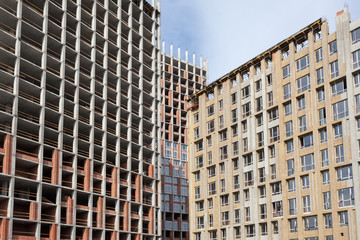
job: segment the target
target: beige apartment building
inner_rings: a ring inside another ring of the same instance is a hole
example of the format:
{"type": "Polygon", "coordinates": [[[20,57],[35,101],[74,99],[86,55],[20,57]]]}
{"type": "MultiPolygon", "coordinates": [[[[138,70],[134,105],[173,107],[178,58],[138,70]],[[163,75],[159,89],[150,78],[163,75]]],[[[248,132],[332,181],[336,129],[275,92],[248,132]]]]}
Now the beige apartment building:
{"type": "Polygon", "coordinates": [[[358,239],[360,235],[359,169],[360,107],[360,19],[352,22],[348,10],[344,9],[336,14],[336,32],[330,33],[327,21],[319,19],[290,37],[227,74],[192,96],[189,101],[191,112],[188,116],[189,134],[189,160],[190,175],[189,179],[190,239],[290,239],[307,240],[358,239]]]}

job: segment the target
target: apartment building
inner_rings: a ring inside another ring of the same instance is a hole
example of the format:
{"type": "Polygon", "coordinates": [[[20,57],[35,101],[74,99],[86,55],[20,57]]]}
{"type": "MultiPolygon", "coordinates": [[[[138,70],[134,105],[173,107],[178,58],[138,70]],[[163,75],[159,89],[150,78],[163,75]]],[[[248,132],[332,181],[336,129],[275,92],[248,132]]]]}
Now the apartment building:
{"type": "Polygon", "coordinates": [[[189,214],[188,181],[188,150],[187,133],[188,129],[187,120],[188,108],[187,99],[196,92],[201,90],[207,83],[207,62],[204,63],[201,56],[199,65],[196,64],[196,57],[193,53],[192,60],[192,64],[189,60],[188,51],[185,51],[185,61],[181,57],[181,49],[178,47],[177,57],[174,56],[173,45],[170,45],[170,54],[165,54],[165,43],[163,43],[162,59],[161,94],[161,128],[162,132],[161,141],[161,178],[162,186],[161,190],[162,194],[161,200],[162,220],[162,235],[163,239],[181,239],[185,240],[189,239],[189,214]]]}
{"type": "Polygon", "coordinates": [[[308,240],[359,239],[360,235],[359,167],[360,109],[360,19],[352,22],[347,8],[337,13],[336,20],[336,32],[330,33],[327,21],[319,19],[278,44],[232,71],[192,96],[189,102],[191,109],[188,120],[189,128],[189,166],[191,175],[189,179],[190,239],[289,239],[308,240]]]}
{"type": "Polygon", "coordinates": [[[0,239],[52,239],[128,239],[159,239],[160,233],[160,158],[160,102],[160,6],[158,2],[141,0],[33,0],[13,1],[1,0],[0,5],[0,215],[0,239]]]}

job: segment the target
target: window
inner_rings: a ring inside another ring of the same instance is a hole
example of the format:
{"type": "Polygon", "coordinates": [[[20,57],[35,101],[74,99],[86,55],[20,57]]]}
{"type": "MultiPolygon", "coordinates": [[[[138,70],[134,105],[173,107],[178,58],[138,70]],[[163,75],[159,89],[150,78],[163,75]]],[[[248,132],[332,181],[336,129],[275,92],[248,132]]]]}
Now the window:
{"type": "Polygon", "coordinates": [[[338,62],[339,61],[335,61],[331,63],[330,64],[331,78],[334,78],[338,76],[339,75],[338,62]]]}
{"type": "Polygon", "coordinates": [[[356,50],[358,51],[353,52],[353,67],[354,69],[359,67],[360,65],[360,50],[356,50]]]}
{"type": "Polygon", "coordinates": [[[245,189],[244,192],[244,197],[245,201],[250,201],[250,193],[249,189],[245,189]]]}
{"type": "Polygon", "coordinates": [[[200,138],[200,131],[199,127],[196,127],[194,130],[194,138],[195,140],[199,138],[200,138]]]}
{"type": "Polygon", "coordinates": [[[196,202],[196,208],[198,212],[201,211],[205,210],[204,209],[204,201],[198,201],[200,202],[196,202]]]}
{"type": "Polygon", "coordinates": [[[318,30],[314,32],[314,34],[315,42],[316,42],[322,39],[322,34],[321,30],[318,30]]]}
{"type": "Polygon", "coordinates": [[[195,113],[194,116],[194,123],[200,122],[199,121],[199,113],[195,113]]]}
{"type": "Polygon", "coordinates": [[[248,97],[250,94],[250,86],[251,85],[247,86],[242,89],[242,97],[243,99],[248,97]]]}
{"type": "Polygon", "coordinates": [[[260,114],[256,116],[257,126],[259,127],[263,125],[263,116],[264,115],[260,114]]]}
{"type": "Polygon", "coordinates": [[[264,132],[259,132],[258,134],[257,132],[258,147],[262,147],[264,144],[264,132]]]}
{"type": "Polygon", "coordinates": [[[289,222],[290,232],[295,232],[299,231],[297,229],[297,220],[296,218],[294,219],[289,219],[289,222]]]}
{"type": "Polygon", "coordinates": [[[310,89],[310,77],[309,75],[305,75],[305,76],[300,78],[297,80],[298,86],[298,93],[304,92],[305,90],[310,89]]]}
{"type": "Polygon", "coordinates": [[[261,73],[261,69],[260,64],[256,64],[258,65],[254,66],[256,74],[257,74],[261,73]]]}
{"type": "Polygon", "coordinates": [[[240,218],[241,220],[240,213],[240,209],[235,209],[234,214],[234,222],[236,223],[240,223],[240,218]]]}
{"type": "Polygon", "coordinates": [[[303,199],[303,212],[306,213],[311,212],[311,206],[310,195],[306,196],[305,196],[301,199],[303,199]]]}
{"type": "Polygon", "coordinates": [[[348,212],[346,211],[342,211],[344,212],[339,212],[339,218],[340,226],[348,226],[349,222],[348,224],[348,212]]]}
{"type": "Polygon", "coordinates": [[[340,163],[344,162],[344,150],[343,145],[339,145],[335,147],[335,155],[336,163],[340,163]]]}
{"type": "Polygon", "coordinates": [[[239,152],[239,145],[237,140],[236,142],[234,142],[232,143],[233,149],[233,155],[237,155],[239,152]]]}
{"type": "Polygon", "coordinates": [[[296,186],[295,179],[290,179],[286,182],[288,182],[288,192],[292,192],[296,191],[296,186]]]}
{"type": "Polygon", "coordinates": [[[270,147],[269,145],[269,152],[270,158],[275,158],[276,154],[275,147],[275,145],[271,145],[270,147]]]}
{"type": "Polygon", "coordinates": [[[221,147],[220,150],[220,156],[221,160],[226,159],[228,156],[227,146],[223,146],[225,147],[221,147]]]}
{"type": "Polygon", "coordinates": [[[195,181],[196,182],[200,181],[200,172],[199,171],[194,173],[195,181]]]}
{"type": "Polygon", "coordinates": [[[305,231],[313,230],[317,230],[318,229],[317,220],[317,216],[311,216],[309,217],[304,217],[304,221],[305,231]]]}
{"type": "Polygon", "coordinates": [[[269,117],[269,122],[273,121],[277,119],[278,119],[279,115],[278,114],[278,109],[277,107],[268,111],[269,117]]]}
{"type": "Polygon", "coordinates": [[[319,130],[320,140],[321,143],[327,142],[327,132],[326,128],[321,129],[319,130]]]}
{"type": "Polygon", "coordinates": [[[317,78],[317,82],[318,84],[322,84],[324,81],[324,73],[323,68],[320,68],[316,70],[317,78]]]}
{"type": "Polygon", "coordinates": [[[332,214],[330,213],[326,214],[324,214],[324,220],[325,228],[332,228],[332,214]]]}
{"type": "Polygon", "coordinates": [[[260,223],[260,233],[263,237],[264,236],[268,234],[267,223],[260,223]]]}
{"type": "Polygon", "coordinates": [[[243,140],[243,151],[246,152],[248,151],[248,140],[249,139],[245,138],[243,140]]]}
{"type": "Polygon", "coordinates": [[[237,239],[241,238],[241,227],[240,226],[238,227],[234,227],[235,237],[237,239]]]}
{"type": "Polygon", "coordinates": [[[288,176],[294,175],[295,173],[295,166],[294,159],[289,159],[291,160],[287,160],[287,164],[288,176]]]}
{"type": "Polygon", "coordinates": [[[249,71],[246,71],[241,74],[244,82],[248,80],[250,76],[249,71]]]}
{"type": "Polygon", "coordinates": [[[235,125],[231,127],[233,136],[234,137],[238,135],[238,125],[235,125]]]}
{"type": "Polygon", "coordinates": [[[352,167],[351,165],[347,166],[337,168],[337,181],[342,181],[349,180],[353,178],[352,167]]]}
{"type": "Polygon", "coordinates": [[[209,227],[213,227],[213,222],[214,218],[213,220],[213,214],[209,214],[209,227]]]}
{"type": "Polygon", "coordinates": [[[261,204],[260,207],[260,219],[266,219],[267,217],[267,208],[266,204],[261,204]]]}
{"type": "Polygon", "coordinates": [[[209,231],[209,236],[210,240],[217,240],[217,230],[212,230],[214,231],[209,231]]]}
{"type": "Polygon", "coordinates": [[[270,75],[267,75],[267,85],[270,86],[272,85],[272,74],[268,74],[270,75]]]}
{"type": "Polygon", "coordinates": [[[320,49],[317,49],[315,53],[316,57],[316,62],[318,62],[322,60],[323,58],[322,48],[318,48],[320,49]]]}
{"type": "Polygon", "coordinates": [[[307,189],[311,186],[310,185],[309,175],[303,175],[305,176],[301,176],[302,186],[303,189],[307,189]]]}
{"type": "Polygon", "coordinates": [[[197,217],[197,229],[203,229],[204,227],[204,217],[197,217]]]}
{"type": "Polygon", "coordinates": [[[212,145],[212,139],[211,135],[206,138],[207,139],[207,143],[208,147],[211,147],[212,145]]]}
{"type": "Polygon", "coordinates": [[[296,43],[296,52],[298,52],[307,47],[308,47],[308,40],[306,39],[300,39],[302,40],[298,40],[300,41],[296,43]]]}
{"type": "Polygon", "coordinates": [[[236,92],[232,94],[231,95],[232,104],[235,104],[237,101],[237,93],[236,92]]]}
{"type": "Polygon", "coordinates": [[[306,134],[300,137],[299,138],[300,142],[300,146],[301,148],[305,148],[313,146],[313,137],[312,133],[308,133],[310,134],[306,134]]]}
{"type": "Polygon", "coordinates": [[[218,103],[219,110],[222,110],[223,108],[223,100],[219,100],[218,103]]]}
{"type": "Polygon", "coordinates": [[[262,83],[261,78],[259,81],[258,79],[255,83],[255,86],[256,92],[260,91],[262,88],[262,83]]]}
{"type": "Polygon", "coordinates": [[[329,43],[329,49],[330,55],[331,55],[337,52],[337,44],[336,40],[334,41],[329,43]]]}
{"type": "Polygon", "coordinates": [[[239,168],[239,159],[237,158],[232,160],[233,164],[233,169],[235,170],[239,168]]]}
{"type": "Polygon", "coordinates": [[[250,221],[251,219],[250,211],[250,207],[245,207],[245,221],[250,221]]]}
{"type": "Polygon", "coordinates": [[[333,96],[338,95],[347,91],[346,81],[345,80],[341,80],[339,81],[338,81],[332,84],[332,92],[333,96]]]}
{"type": "Polygon", "coordinates": [[[315,167],[314,159],[314,155],[312,154],[309,154],[305,155],[301,157],[302,169],[303,173],[305,171],[309,171],[314,169],[315,167]]]}
{"type": "Polygon", "coordinates": [[[287,99],[291,97],[291,84],[289,83],[285,85],[284,84],[283,90],[284,88],[284,99],[287,99]]]}
{"type": "Polygon", "coordinates": [[[232,195],[234,195],[234,203],[237,204],[235,203],[240,203],[240,193],[238,192],[236,192],[232,195]]]}
{"type": "Polygon", "coordinates": [[[289,215],[296,215],[297,213],[296,198],[291,198],[293,199],[289,199],[289,215]]]}
{"type": "Polygon", "coordinates": [[[344,100],[334,104],[333,105],[334,120],[337,120],[342,118],[346,116],[348,116],[348,104],[347,100],[344,100]]]}
{"type": "Polygon", "coordinates": [[[234,181],[234,189],[239,189],[240,187],[240,176],[238,175],[236,175],[233,177],[234,181]]]}
{"type": "Polygon", "coordinates": [[[214,131],[215,129],[215,122],[216,121],[212,120],[207,123],[208,127],[208,133],[210,133],[214,131]]]}
{"type": "Polygon", "coordinates": [[[214,114],[214,105],[212,105],[207,108],[208,116],[210,116],[214,114]]]}
{"type": "Polygon", "coordinates": [[[224,130],[219,132],[220,141],[223,141],[227,140],[227,129],[224,130]]]}
{"type": "Polygon", "coordinates": [[[298,71],[302,70],[308,67],[309,65],[309,56],[307,55],[303,57],[296,61],[297,68],[297,72],[298,71]]]}
{"type": "Polygon", "coordinates": [[[273,234],[278,234],[279,230],[278,221],[274,221],[272,222],[273,230],[273,234]]]}
{"type": "Polygon", "coordinates": [[[220,116],[219,117],[219,128],[223,128],[224,126],[224,116],[222,115],[220,116]]]}
{"type": "Polygon", "coordinates": [[[223,162],[221,163],[219,163],[220,172],[221,174],[225,173],[225,163],[223,162]]]}
{"type": "Polygon", "coordinates": [[[203,167],[203,156],[200,156],[196,157],[196,168],[200,168],[203,167]]]}
{"type": "Polygon", "coordinates": [[[338,123],[340,124],[335,124],[334,126],[334,130],[335,138],[339,138],[342,137],[343,133],[342,128],[342,123],[338,123]]]}
{"type": "Polygon", "coordinates": [[[360,72],[356,73],[355,73],[353,77],[354,78],[354,82],[355,86],[356,87],[360,86],[360,72]]]}
{"type": "Polygon", "coordinates": [[[330,174],[328,170],[322,172],[323,185],[327,185],[330,184],[330,174]]]}
{"type": "Polygon", "coordinates": [[[282,50],[282,54],[283,60],[288,58],[290,54],[289,49],[287,48],[282,50]]]}
{"type": "Polygon", "coordinates": [[[209,188],[209,195],[213,195],[216,194],[216,182],[212,182],[208,184],[209,188]]]}
{"type": "Polygon", "coordinates": [[[290,140],[289,140],[285,142],[286,146],[287,153],[295,152],[294,151],[294,144],[292,139],[290,140]]]}
{"type": "Polygon", "coordinates": [[[325,192],[323,193],[324,201],[324,210],[328,210],[331,209],[331,196],[330,192],[325,192]]]}
{"type": "Polygon", "coordinates": [[[318,114],[319,112],[319,125],[323,125],[326,124],[326,112],[325,108],[321,108],[323,109],[319,109],[318,114]]]}
{"type": "Polygon", "coordinates": [[[195,187],[195,199],[199,199],[201,196],[200,187],[195,187]]]}
{"type": "Polygon", "coordinates": [[[278,195],[282,193],[282,189],[281,182],[279,182],[271,184],[272,191],[272,195],[278,195]]]}
{"type": "Polygon", "coordinates": [[[354,194],[353,187],[349,187],[351,188],[346,188],[338,190],[339,203],[339,207],[343,207],[350,206],[354,205],[354,194]]]}
{"type": "Polygon", "coordinates": [[[358,28],[354,30],[351,32],[352,40],[352,42],[353,44],[359,42],[360,40],[360,28],[358,28]]]}
{"type": "Polygon", "coordinates": [[[226,211],[221,213],[222,223],[223,227],[225,225],[229,225],[230,223],[229,217],[229,213],[230,212],[226,211]]]}
{"type": "Polygon", "coordinates": [[[241,122],[242,127],[242,131],[243,133],[247,132],[247,120],[245,120],[241,122]]]}
{"type": "Polygon", "coordinates": [[[272,106],[273,104],[273,92],[272,91],[267,94],[268,100],[268,106],[272,106]]]}
{"type": "Polygon", "coordinates": [[[325,92],[323,87],[322,87],[318,89],[317,90],[318,102],[321,102],[325,100],[325,92]]]}
{"type": "Polygon", "coordinates": [[[255,230],[255,225],[247,225],[245,226],[246,232],[246,237],[254,237],[256,235],[255,230]]]}
{"type": "Polygon", "coordinates": [[[355,96],[356,109],[356,113],[359,113],[360,111],[360,94],[359,94],[355,96]]]}
{"type": "Polygon", "coordinates": [[[281,217],[283,215],[282,202],[283,201],[279,201],[275,202],[272,202],[273,216],[274,217],[281,217]]]}
{"type": "Polygon", "coordinates": [[[306,109],[305,108],[305,96],[302,96],[297,99],[298,101],[298,110],[306,109]]]}
{"type": "Polygon", "coordinates": [[[266,177],[265,168],[266,167],[261,167],[263,168],[259,168],[259,181],[260,183],[265,182],[266,177]]]}
{"type": "Polygon", "coordinates": [[[328,150],[326,149],[322,150],[319,152],[321,153],[322,167],[325,167],[329,165],[328,154],[328,150]]]}
{"type": "Polygon", "coordinates": [[[290,100],[289,102],[285,103],[284,105],[284,109],[285,113],[284,111],[285,116],[292,114],[292,104],[290,100]]]}
{"type": "Polygon", "coordinates": [[[257,154],[258,162],[260,162],[264,161],[265,156],[264,151],[262,148],[261,150],[257,151],[257,154]]]}
{"type": "Polygon", "coordinates": [[[213,199],[211,198],[209,199],[208,200],[208,208],[211,209],[213,208],[213,199]]]}
{"type": "Polygon", "coordinates": [[[307,130],[306,117],[306,115],[299,117],[299,128],[300,132],[303,132],[307,130]]]}
{"type": "Polygon", "coordinates": [[[266,196],[266,186],[264,185],[265,186],[260,186],[259,188],[259,192],[260,198],[265,198],[266,196]]]}
{"type": "Polygon", "coordinates": [[[208,164],[212,164],[212,152],[211,151],[207,153],[208,157],[208,164]]]}
{"type": "Polygon", "coordinates": [[[273,164],[271,165],[270,166],[270,171],[272,181],[274,179],[276,179],[276,166],[277,165],[273,164]]]}
{"type": "Polygon", "coordinates": [[[245,186],[250,186],[254,184],[253,173],[253,171],[249,171],[244,173],[245,179],[245,186]]]}
{"type": "Polygon", "coordinates": [[[331,234],[330,236],[326,236],[325,239],[326,240],[334,240],[333,236],[331,234]]]}
{"type": "Polygon", "coordinates": [[[290,76],[290,65],[288,65],[284,67],[283,70],[283,79],[284,79],[290,76]]]}
{"type": "Polygon", "coordinates": [[[251,115],[251,102],[249,102],[243,105],[242,106],[243,113],[242,117],[244,118],[250,115],[251,115]]]}
{"type": "Polygon", "coordinates": [[[219,94],[222,94],[223,92],[223,88],[221,84],[218,85],[218,90],[219,94]]]}
{"type": "Polygon", "coordinates": [[[263,104],[262,97],[258,97],[260,98],[256,98],[256,111],[261,111],[263,108],[263,104]]]}
{"type": "Polygon", "coordinates": [[[201,141],[203,140],[199,141],[195,143],[196,149],[197,152],[203,150],[203,141],[201,141]]]}
{"type": "Polygon", "coordinates": [[[270,141],[271,143],[279,140],[280,139],[279,134],[279,126],[274,126],[276,127],[273,127],[269,129],[270,133],[270,141]]]}
{"type": "Polygon", "coordinates": [[[208,169],[208,174],[209,178],[216,176],[216,167],[214,166],[209,168],[208,169]]]}

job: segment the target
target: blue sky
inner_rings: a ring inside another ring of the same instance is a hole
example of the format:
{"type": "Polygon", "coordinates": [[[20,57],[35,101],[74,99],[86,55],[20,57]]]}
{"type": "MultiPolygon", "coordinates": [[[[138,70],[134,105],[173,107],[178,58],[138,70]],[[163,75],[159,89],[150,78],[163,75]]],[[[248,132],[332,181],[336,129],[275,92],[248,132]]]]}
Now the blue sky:
{"type": "Polygon", "coordinates": [[[220,0],[161,0],[161,30],[162,38],[166,43],[165,52],[169,52],[171,42],[177,55],[177,47],[181,48],[183,59],[185,50],[188,49],[189,54],[196,53],[198,65],[200,55],[209,60],[209,83],[215,80],[288,37],[319,18],[326,19],[330,26],[330,32],[335,32],[335,17],[337,12],[348,6],[352,20],[360,19],[360,0],[304,0],[300,1],[288,0],[220,0]]]}

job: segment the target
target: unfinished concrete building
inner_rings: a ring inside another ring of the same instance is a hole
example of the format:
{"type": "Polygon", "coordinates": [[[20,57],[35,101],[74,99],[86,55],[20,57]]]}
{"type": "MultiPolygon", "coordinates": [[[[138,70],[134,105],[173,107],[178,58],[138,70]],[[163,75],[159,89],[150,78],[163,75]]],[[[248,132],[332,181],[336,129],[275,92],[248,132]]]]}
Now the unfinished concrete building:
{"type": "Polygon", "coordinates": [[[189,181],[190,229],[191,239],[197,240],[204,239],[278,239],[319,240],[350,239],[355,240],[360,238],[360,187],[359,183],[360,107],[360,19],[352,22],[348,10],[344,9],[336,15],[336,32],[330,33],[327,22],[319,19],[290,37],[222,77],[191,97],[190,103],[192,110],[188,120],[189,127],[190,183],[189,181]]]}
{"type": "Polygon", "coordinates": [[[160,204],[159,188],[160,124],[159,112],[160,102],[160,20],[159,3],[142,0],[10,0],[0,0],[0,213],[0,239],[52,239],[119,239],[134,240],[159,238],[160,204]]]}
{"type": "Polygon", "coordinates": [[[165,43],[163,43],[162,62],[161,91],[162,100],[161,105],[161,127],[162,131],[161,142],[161,162],[162,170],[161,174],[162,190],[161,188],[162,196],[161,206],[162,216],[162,237],[169,240],[178,239],[189,240],[189,215],[188,182],[188,152],[187,131],[188,127],[187,120],[188,107],[187,103],[187,99],[196,92],[201,90],[207,83],[207,62],[203,62],[201,56],[199,65],[196,65],[196,61],[195,54],[193,54],[192,63],[189,61],[188,52],[185,50],[185,60],[181,60],[181,51],[179,47],[176,58],[173,53],[173,45],[170,46],[170,54],[165,54],[165,43]]]}

